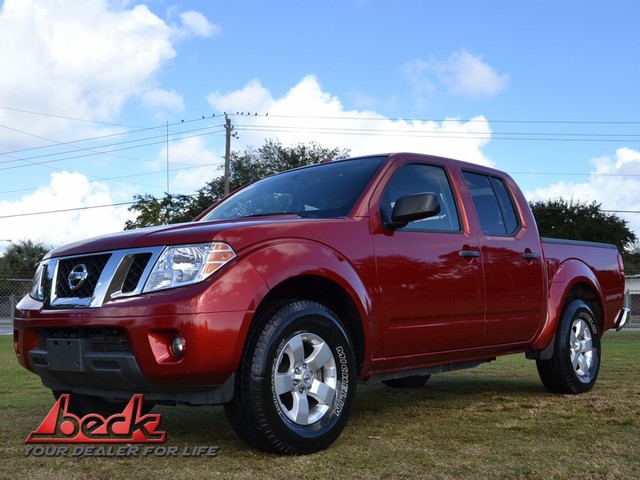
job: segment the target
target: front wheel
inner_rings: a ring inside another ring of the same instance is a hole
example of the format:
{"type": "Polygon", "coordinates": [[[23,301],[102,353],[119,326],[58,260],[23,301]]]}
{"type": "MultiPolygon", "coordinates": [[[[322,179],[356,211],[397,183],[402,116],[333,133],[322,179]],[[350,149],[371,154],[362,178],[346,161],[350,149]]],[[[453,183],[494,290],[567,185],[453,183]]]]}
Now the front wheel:
{"type": "Polygon", "coordinates": [[[599,372],[601,352],[601,344],[599,328],[592,310],[583,300],[576,299],[567,303],[560,319],[555,339],[553,356],[547,360],[537,360],[537,366],[540,377],[546,388],[553,393],[562,393],[575,394],[587,392],[593,388],[599,372]]]}
{"type": "Polygon", "coordinates": [[[336,440],[345,426],[356,388],[356,364],[351,342],[337,317],[326,306],[310,301],[297,301],[278,305],[257,319],[256,328],[248,338],[242,363],[236,379],[234,400],[224,407],[231,424],[239,435],[250,444],[265,451],[287,454],[309,454],[326,448],[336,440]]]}

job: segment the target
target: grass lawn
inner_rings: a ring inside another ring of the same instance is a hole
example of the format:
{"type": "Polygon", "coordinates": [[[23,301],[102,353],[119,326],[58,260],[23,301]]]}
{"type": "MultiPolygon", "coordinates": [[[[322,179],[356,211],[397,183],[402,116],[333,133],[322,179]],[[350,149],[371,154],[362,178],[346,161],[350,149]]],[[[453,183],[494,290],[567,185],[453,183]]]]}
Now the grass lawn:
{"type": "Polygon", "coordinates": [[[228,425],[222,407],[157,407],[153,412],[163,414],[160,429],[167,432],[166,446],[192,449],[198,446],[218,446],[217,457],[168,457],[144,456],[115,458],[75,456],[41,457],[25,456],[25,439],[40,423],[53,405],[53,397],[36,376],[19,367],[13,355],[11,337],[0,337],[0,478],[15,479],[192,479],[211,478],[260,479],[264,478],[303,479],[408,479],[412,478],[461,479],[640,479],[640,331],[623,332],[604,335],[602,366],[597,384],[591,392],[577,396],[548,394],[538,378],[534,362],[525,360],[523,355],[504,357],[475,369],[435,376],[420,390],[391,389],[379,383],[360,384],[350,420],[343,434],[331,448],[318,454],[301,457],[285,457],[266,454],[250,449],[238,439],[228,425]]]}

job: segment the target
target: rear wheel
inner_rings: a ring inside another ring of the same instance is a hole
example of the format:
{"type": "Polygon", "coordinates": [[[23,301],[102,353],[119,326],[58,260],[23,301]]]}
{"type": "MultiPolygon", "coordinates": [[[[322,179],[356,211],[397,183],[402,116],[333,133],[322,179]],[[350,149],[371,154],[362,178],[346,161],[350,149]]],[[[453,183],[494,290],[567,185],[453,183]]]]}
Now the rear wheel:
{"type": "Polygon", "coordinates": [[[583,300],[575,299],[567,303],[561,317],[555,337],[554,352],[552,358],[545,360],[537,360],[537,366],[540,377],[546,388],[553,393],[565,393],[574,394],[587,392],[593,388],[599,372],[601,351],[600,342],[600,333],[596,319],[591,309],[583,300]]]}
{"type": "Polygon", "coordinates": [[[336,316],[323,305],[309,301],[297,301],[280,305],[257,319],[256,329],[248,338],[242,364],[236,379],[234,400],[224,407],[232,427],[245,441],[261,450],[286,454],[306,454],[325,449],[335,441],[345,426],[356,387],[356,365],[352,347],[348,337],[336,316]]]}

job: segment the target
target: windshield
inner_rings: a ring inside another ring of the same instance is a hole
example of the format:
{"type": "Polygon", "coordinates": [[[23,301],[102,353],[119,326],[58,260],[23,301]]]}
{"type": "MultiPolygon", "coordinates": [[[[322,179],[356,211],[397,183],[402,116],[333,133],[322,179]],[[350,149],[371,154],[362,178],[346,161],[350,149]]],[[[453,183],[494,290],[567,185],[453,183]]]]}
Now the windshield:
{"type": "Polygon", "coordinates": [[[378,156],[345,160],[311,166],[289,171],[266,178],[249,185],[231,196],[219,204],[204,217],[202,221],[285,214],[293,214],[303,217],[328,218],[344,217],[348,214],[381,164],[385,157],[378,156]]]}

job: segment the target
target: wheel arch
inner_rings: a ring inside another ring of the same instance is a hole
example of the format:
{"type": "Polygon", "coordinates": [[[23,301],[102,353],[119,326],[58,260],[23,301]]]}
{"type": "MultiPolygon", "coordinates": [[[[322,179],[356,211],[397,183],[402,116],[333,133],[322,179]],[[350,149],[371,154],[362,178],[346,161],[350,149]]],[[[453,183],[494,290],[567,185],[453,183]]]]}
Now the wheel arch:
{"type": "Polygon", "coordinates": [[[589,306],[596,318],[601,333],[604,325],[603,303],[595,287],[587,282],[581,282],[572,286],[571,290],[566,294],[564,301],[563,306],[575,299],[581,299],[589,306]]]}
{"type": "Polygon", "coordinates": [[[356,304],[345,288],[331,279],[319,275],[309,274],[302,274],[286,279],[270,290],[260,303],[254,318],[261,318],[263,313],[280,304],[295,300],[308,300],[317,302],[324,305],[336,314],[352,343],[356,359],[358,372],[362,370],[366,356],[366,335],[361,316],[356,304]]]}
{"type": "Polygon", "coordinates": [[[541,351],[552,345],[554,336],[561,316],[567,304],[574,299],[581,299],[589,306],[596,318],[600,331],[603,333],[606,319],[604,312],[604,301],[600,284],[594,273],[584,262],[572,259],[563,263],[550,281],[548,307],[545,323],[539,334],[532,345],[532,350],[541,351]]]}

